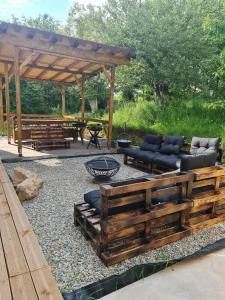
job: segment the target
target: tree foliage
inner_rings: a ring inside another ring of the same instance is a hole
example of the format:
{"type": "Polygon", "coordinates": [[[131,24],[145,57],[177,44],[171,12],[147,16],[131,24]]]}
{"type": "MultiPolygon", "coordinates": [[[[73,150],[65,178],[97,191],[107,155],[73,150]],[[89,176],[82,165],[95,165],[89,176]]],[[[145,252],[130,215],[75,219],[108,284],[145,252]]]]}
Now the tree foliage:
{"type": "Polygon", "coordinates": [[[68,26],[73,30],[69,33],[85,38],[92,38],[98,41],[133,49],[137,55],[130,68],[122,68],[118,76],[121,89],[125,91],[131,90],[131,95],[137,88],[142,89],[147,85],[151,88],[159,102],[167,101],[168,93],[178,95],[182,93],[189,94],[196,91],[204,91],[212,87],[219,89],[222,83],[218,82],[218,77],[224,76],[224,63],[225,55],[223,51],[224,39],[224,22],[225,16],[224,1],[220,0],[213,1],[205,0],[108,0],[103,7],[95,7],[90,5],[86,7],[74,4],[69,13],[68,26]],[[219,54],[218,49],[222,47],[219,54]]]}

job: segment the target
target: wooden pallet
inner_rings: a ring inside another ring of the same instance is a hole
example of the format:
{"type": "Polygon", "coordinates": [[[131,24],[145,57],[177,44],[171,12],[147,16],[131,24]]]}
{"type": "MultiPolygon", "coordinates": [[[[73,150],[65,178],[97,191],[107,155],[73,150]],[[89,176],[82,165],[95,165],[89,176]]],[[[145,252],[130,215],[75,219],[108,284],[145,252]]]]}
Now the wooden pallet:
{"type": "Polygon", "coordinates": [[[23,208],[11,183],[3,167],[2,163],[0,163],[0,299],[7,300],[61,300],[63,299],[56,282],[52,275],[51,270],[45,258],[23,208]]]}
{"type": "Polygon", "coordinates": [[[90,239],[95,250],[98,255],[106,265],[114,264],[144,252],[151,249],[157,248],[180,239],[191,234],[196,231],[225,220],[225,189],[221,184],[225,179],[225,167],[217,167],[198,169],[191,172],[151,176],[135,180],[125,181],[100,186],[101,198],[101,215],[97,214],[95,210],[85,203],[76,204],[74,207],[74,219],[75,225],[80,227],[85,236],[90,239]],[[140,203],[139,208],[131,208],[125,212],[119,213],[112,213],[112,208],[125,207],[132,203],[140,203]],[[161,196],[167,196],[172,194],[177,196],[172,200],[159,204],[153,204],[152,199],[161,196]]]}

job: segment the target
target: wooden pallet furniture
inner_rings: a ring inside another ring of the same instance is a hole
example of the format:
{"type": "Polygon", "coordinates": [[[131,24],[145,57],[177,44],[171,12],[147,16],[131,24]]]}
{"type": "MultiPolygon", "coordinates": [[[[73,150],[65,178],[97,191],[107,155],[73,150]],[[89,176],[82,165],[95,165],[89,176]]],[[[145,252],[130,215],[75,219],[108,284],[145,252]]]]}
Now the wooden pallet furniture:
{"type": "Polygon", "coordinates": [[[220,138],[211,138],[193,137],[192,142],[188,144],[182,136],[163,136],[149,134],[145,136],[144,143],[139,147],[130,147],[118,149],[118,153],[124,154],[124,164],[135,166],[133,167],[144,169],[151,173],[162,173],[178,169],[187,170],[183,165],[187,166],[187,159],[192,167],[187,169],[214,166],[217,161],[221,162],[222,154],[220,148],[220,138]]]}
{"type": "Polygon", "coordinates": [[[7,300],[63,300],[63,299],[56,282],[52,275],[51,270],[45,258],[23,208],[1,162],[0,164],[0,299],[7,300]]]}
{"type": "Polygon", "coordinates": [[[70,148],[70,142],[69,140],[64,138],[63,131],[62,127],[57,128],[51,127],[42,127],[36,128],[36,127],[31,129],[31,132],[32,146],[35,150],[39,150],[49,148],[58,148],[62,147],[66,148],[70,148]]]}
{"type": "MultiPolygon", "coordinates": [[[[75,141],[77,140],[78,136],[77,132],[73,126],[72,128],[72,121],[69,121],[57,119],[45,119],[42,118],[38,119],[23,119],[21,120],[22,124],[22,132],[21,130],[22,136],[22,140],[25,141],[30,141],[31,139],[31,133],[32,129],[44,127],[59,127],[63,128],[63,138],[72,138],[74,142],[75,141]]],[[[12,127],[12,137],[15,143],[18,141],[18,129],[15,121],[12,117],[13,122],[12,127]]]]}
{"type": "Polygon", "coordinates": [[[211,226],[219,222],[225,221],[225,166],[216,166],[214,167],[202,168],[194,170],[194,179],[192,187],[192,199],[193,205],[189,212],[187,212],[187,219],[186,224],[191,227],[193,232],[206,227],[211,226]]]}
{"type": "Polygon", "coordinates": [[[111,265],[132,257],[144,252],[181,239],[200,229],[210,226],[225,220],[225,188],[221,185],[225,178],[225,169],[223,165],[217,167],[203,168],[184,173],[178,172],[145,177],[103,185],[100,186],[100,213],[97,213],[95,209],[85,202],[74,205],[74,221],[76,226],[79,226],[84,235],[90,240],[97,254],[106,265],[111,265]],[[118,212],[118,209],[123,209],[123,211],[118,212]]]}

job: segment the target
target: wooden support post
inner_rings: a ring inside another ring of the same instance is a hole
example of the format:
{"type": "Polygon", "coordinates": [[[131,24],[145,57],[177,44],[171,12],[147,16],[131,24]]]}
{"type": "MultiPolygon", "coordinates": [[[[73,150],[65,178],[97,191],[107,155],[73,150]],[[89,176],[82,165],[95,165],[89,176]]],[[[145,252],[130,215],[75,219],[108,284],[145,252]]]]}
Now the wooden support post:
{"type": "Polygon", "coordinates": [[[61,110],[62,116],[63,118],[65,114],[65,87],[63,86],[62,85],[60,90],[61,90],[62,107],[62,112],[61,110]]]}
{"type": "Polygon", "coordinates": [[[82,74],[81,87],[81,91],[80,89],[81,95],[81,114],[82,118],[84,118],[85,110],[85,95],[84,97],[85,89],[85,76],[86,75],[82,74]]]}
{"type": "Polygon", "coordinates": [[[12,143],[11,142],[10,129],[10,103],[9,86],[9,80],[8,65],[6,62],[4,65],[5,81],[5,91],[6,107],[6,114],[7,126],[7,130],[8,144],[12,143]]]}
{"type": "Polygon", "coordinates": [[[15,71],[15,77],[16,95],[16,104],[17,120],[18,138],[18,154],[21,158],[22,154],[22,133],[21,114],[21,102],[20,83],[20,75],[19,56],[19,49],[15,47],[14,69],[15,71]]]}
{"type": "Polygon", "coordinates": [[[2,136],[4,136],[4,122],[3,107],[3,88],[2,83],[2,79],[0,76],[0,131],[2,136]]]}
{"type": "Polygon", "coordinates": [[[112,139],[112,133],[113,115],[114,98],[115,82],[115,66],[112,66],[111,69],[111,74],[110,89],[109,102],[108,106],[109,120],[108,139],[108,147],[111,147],[112,139]]]}

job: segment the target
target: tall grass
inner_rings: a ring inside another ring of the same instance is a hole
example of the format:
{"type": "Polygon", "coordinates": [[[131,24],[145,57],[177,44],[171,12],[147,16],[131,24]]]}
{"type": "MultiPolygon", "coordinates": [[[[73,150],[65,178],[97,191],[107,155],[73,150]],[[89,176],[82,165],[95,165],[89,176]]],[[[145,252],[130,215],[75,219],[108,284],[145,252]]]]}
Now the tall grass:
{"type": "Polygon", "coordinates": [[[157,107],[154,101],[148,101],[141,99],[136,100],[135,102],[128,103],[124,103],[114,112],[114,127],[117,133],[123,130],[126,123],[127,132],[134,132],[142,134],[147,133],[156,133],[172,135],[184,135],[190,140],[192,136],[211,137],[219,136],[225,141],[225,101],[216,99],[190,98],[192,99],[178,100],[173,100],[165,107],[157,107]]]}

